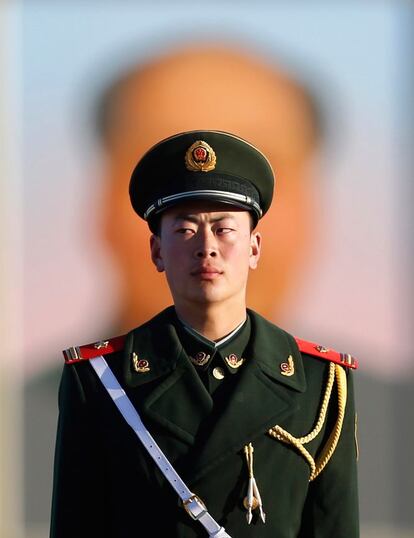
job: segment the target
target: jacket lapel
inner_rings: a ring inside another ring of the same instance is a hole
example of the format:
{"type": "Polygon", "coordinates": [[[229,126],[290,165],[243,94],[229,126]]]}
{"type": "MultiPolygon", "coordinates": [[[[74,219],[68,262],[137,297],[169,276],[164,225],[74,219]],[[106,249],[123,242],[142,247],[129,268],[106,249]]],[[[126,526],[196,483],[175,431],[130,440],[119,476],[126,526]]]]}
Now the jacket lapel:
{"type": "Polygon", "coordinates": [[[201,422],[209,415],[213,406],[212,400],[182,347],[175,328],[175,315],[173,307],[170,307],[144,325],[129,333],[124,350],[123,373],[124,383],[132,400],[145,421],[146,417],[152,422],[161,426],[186,443],[192,445],[201,422]],[[148,370],[143,372],[139,367],[140,361],[146,361],[148,370]],[[132,358],[135,353],[135,364],[132,358]]]}
{"type": "Polygon", "coordinates": [[[175,328],[175,314],[173,308],[169,308],[144,325],[131,332],[127,337],[123,365],[123,381],[128,393],[151,431],[152,423],[160,426],[174,436],[192,447],[188,455],[188,461],[191,475],[185,477],[189,483],[195,482],[230,455],[242,449],[244,445],[282,421],[298,409],[298,395],[307,389],[301,355],[293,337],[252,311],[248,311],[251,322],[251,337],[245,353],[246,363],[238,373],[233,396],[226,399],[222,407],[213,410],[213,401],[182,347],[175,328]],[[133,352],[141,359],[148,361],[149,372],[136,372],[131,359],[133,352]],[[291,376],[284,375],[282,364],[288,363],[288,356],[293,361],[294,372],[291,376]]]}
{"type": "Polygon", "coordinates": [[[249,311],[252,327],[251,339],[245,354],[247,358],[245,366],[238,374],[239,378],[234,393],[224,408],[217,411],[217,419],[211,422],[211,429],[204,438],[205,441],[194,456],[192,474],[187,478],[191,483],[195,482],[221,462],[229,455],[242,449],[244,445],[259,435],[263,435],[267,430],[293,413],[298,409],[297,395],[306,389],[306,384],[301,355],[292,336],[273,325],[256,313],[249,311]],[[294,373],[289,376],[283,375],[284,368],[280,365],[287,363],[289,355],[294,367],[294,373]]]}

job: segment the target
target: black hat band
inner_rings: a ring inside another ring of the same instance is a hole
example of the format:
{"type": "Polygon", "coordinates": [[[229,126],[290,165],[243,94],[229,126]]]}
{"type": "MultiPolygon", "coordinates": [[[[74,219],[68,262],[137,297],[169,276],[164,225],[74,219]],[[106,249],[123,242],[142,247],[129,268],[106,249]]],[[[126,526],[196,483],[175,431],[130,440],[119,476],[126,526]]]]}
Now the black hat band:
{"type": "Polygon", "coordinates": [[[206,189],[197,190],[187,191],[171,195],[158,199],[155,203],[150,205],[144,213],[143,217],[146,221],[153,213],[155,214],[169,206],[186,199],[205,199],[203,198],[231,203],[238,206],[244,207],[248,210],[253,210],[260,219],[262,215],[262,211],[258,203],[249,196],[242,194],[216,190],[206,189]]]}

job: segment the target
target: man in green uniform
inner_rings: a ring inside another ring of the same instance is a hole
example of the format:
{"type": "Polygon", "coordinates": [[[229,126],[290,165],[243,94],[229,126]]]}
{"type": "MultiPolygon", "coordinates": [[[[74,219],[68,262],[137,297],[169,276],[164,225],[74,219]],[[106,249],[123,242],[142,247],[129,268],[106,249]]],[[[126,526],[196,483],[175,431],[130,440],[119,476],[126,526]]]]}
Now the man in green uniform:
{"type": "Polygon", "coordinates": [[[67,350],[59,397],[60,412],[56,448],[51,538],[92,537],[125,538],[143,536],[192,538],[197,536],[275,538],[354,538],[358,536],[357,457],[352,371],[357,365],[352,357],[291,336],[246,307],[246,289],[249,272],[258,266],[262,239],[255,227],[272,202],[274,178],[270,163],[256,147],[234,135],[217,131],[190,131],[163,140],[147,152],[134,169],[130,185],[131,202],[136,213],[147,221],[151,231],[151,258],[158,271],[165,272],[174,305],[125,336],[67,350]],[[120,412],[118,399],[130,399],[152,437],[141,443],[142,427],[132,425],[130,410],[120,412]]]}

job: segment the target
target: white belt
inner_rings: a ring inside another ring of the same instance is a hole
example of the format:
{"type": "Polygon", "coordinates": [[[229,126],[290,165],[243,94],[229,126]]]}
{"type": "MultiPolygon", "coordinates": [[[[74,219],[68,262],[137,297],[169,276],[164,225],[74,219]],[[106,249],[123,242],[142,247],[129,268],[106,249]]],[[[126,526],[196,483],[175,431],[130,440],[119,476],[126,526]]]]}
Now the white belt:
{"type": "Polygon", "coordinates": [[[116,378],[103,356],[98,356],[89,361],[112,399],[120,412],[126,421],[131,427],[159,468],[162,473],[174,489],[183,502],[183,506],[189,515],[195,520],[199,521],[208,533],[210,537],[219,538],[231,538],[226,532],[224,528],[220,526],[208,512],[206,506],[198,496],[191,492],[172,466],[142,422],[140,416],[116,378]]]}

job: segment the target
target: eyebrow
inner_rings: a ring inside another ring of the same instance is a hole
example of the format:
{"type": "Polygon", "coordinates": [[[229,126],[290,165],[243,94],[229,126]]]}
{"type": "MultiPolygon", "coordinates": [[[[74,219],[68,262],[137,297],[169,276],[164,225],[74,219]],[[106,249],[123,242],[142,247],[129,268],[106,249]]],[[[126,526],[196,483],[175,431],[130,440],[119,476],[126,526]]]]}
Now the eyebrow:
{"type": "MultiPolygon", "coordinates": [[[[190,222],[197,223],[199,222],[199,218],[194,214],[178,214],[174,219],[175,222],[185,220],[190,222]]],[[[218,216],[209,218],[209,222],[212,223],[218,222],[227,218],[234,220],[234,216],[230,213],[223,213],[218,216]]]]}

